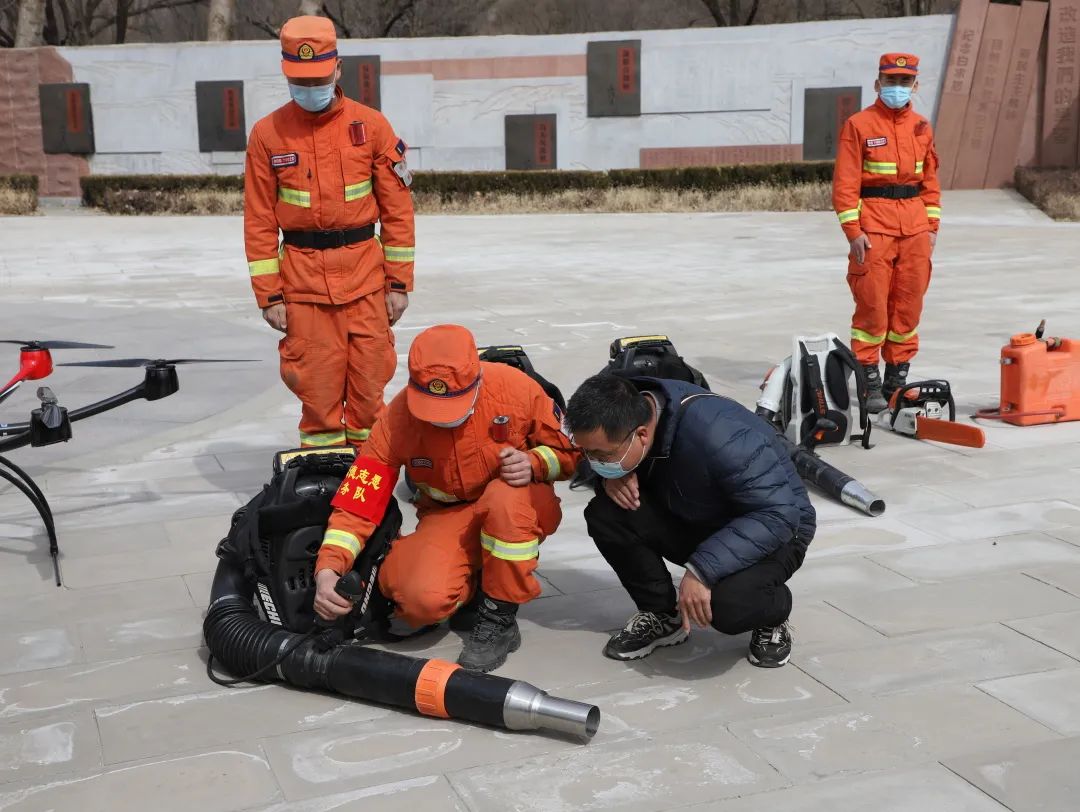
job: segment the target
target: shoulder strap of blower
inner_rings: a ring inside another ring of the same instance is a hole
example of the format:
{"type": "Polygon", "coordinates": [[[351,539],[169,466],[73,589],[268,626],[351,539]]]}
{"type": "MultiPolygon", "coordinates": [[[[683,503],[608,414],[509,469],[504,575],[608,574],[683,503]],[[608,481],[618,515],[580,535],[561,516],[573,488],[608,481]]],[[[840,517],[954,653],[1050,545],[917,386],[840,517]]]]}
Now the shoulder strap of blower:
{"type": "Polygon", "coordinates": [[[868,380],[864,371],[850,348],[838,339],[833,339],[840,361],[852,371],[856,386],[856,396],[859,407],[859,424],[863,434],[857,435],[852,435],[853,439],[860,440],[862,448],[869,450],[872,424],[868,410],[868,380]]]}

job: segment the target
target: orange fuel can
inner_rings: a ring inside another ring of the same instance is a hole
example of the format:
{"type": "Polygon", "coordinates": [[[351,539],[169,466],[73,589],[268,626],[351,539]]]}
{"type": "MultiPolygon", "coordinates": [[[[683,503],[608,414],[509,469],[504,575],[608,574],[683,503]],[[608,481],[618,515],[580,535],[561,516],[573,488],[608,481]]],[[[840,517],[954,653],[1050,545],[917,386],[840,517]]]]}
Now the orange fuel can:
{"type": "Polygon", "coordinates": [[[1000,399],[999,419],[1015,425],[1031,425],[1080,420],[1080,342],[1070,339],[1053,338],[1043,339],[1038,334],[1022,333],[1013,336],[1001,350],[1000,399]]]}

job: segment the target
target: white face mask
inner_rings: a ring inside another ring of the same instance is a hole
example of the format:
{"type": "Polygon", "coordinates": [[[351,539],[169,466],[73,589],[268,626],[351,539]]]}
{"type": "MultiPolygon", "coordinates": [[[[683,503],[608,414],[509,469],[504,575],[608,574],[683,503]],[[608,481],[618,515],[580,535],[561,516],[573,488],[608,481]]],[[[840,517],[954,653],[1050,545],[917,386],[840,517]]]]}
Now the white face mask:
{"type": "Polygon", "coordinates": [[[465,415],[457,420],[446,423],[432,422],[430,424],[440,428],[449,429],[456,428],[464,424],[473,414],[475,410],[475,405],[478,398],[479,390],[478,386],[472,403],[465,415]]]}

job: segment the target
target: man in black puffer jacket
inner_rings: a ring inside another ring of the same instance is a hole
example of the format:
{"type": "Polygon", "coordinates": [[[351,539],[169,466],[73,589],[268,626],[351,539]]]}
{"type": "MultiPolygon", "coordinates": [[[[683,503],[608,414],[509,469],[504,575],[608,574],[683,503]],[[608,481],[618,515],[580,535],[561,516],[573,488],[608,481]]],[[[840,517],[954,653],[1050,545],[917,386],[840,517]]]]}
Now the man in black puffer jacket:
{"type": "Polygon", "coordinates": [[[590,535],[640,610],[608,641],[603,654],[620,661],[648,656],[657,647],[685,642],[692,623],[733,635],[751,631],[749,661],[763,667],[779,667],[790,658],[791,638],[788,622],[793,598],[785,583],[800,566],[816,528],[816,515],[804,485],[773,427],[736,402],[681,381],[599,374],[585,381],[569,401],[566,416],[568,430],[602,481],[584,513],[590,535]],[[677,594],[663,560],[687,568],[677,594]]]}

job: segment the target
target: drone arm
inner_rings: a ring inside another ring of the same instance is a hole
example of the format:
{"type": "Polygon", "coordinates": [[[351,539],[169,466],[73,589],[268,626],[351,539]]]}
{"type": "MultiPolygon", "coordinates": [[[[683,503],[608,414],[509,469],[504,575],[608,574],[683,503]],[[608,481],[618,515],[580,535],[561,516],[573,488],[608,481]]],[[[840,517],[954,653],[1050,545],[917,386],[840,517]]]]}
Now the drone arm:
{"type": "Polygon", "coordinates": [[[147,388],[144,381],[135,386],[118,394],[105,399],[74,410],[69,411],[68,416],[71,422],[82,420],[113,409],[133,401],[147,397],[147,388]]]}
{"type": "Polygon", "coordinates": [[[22,378],[18,375],[7,383],[0,391],[0,403],[1,403],[18,389],[22,382],[22,378]]]}

